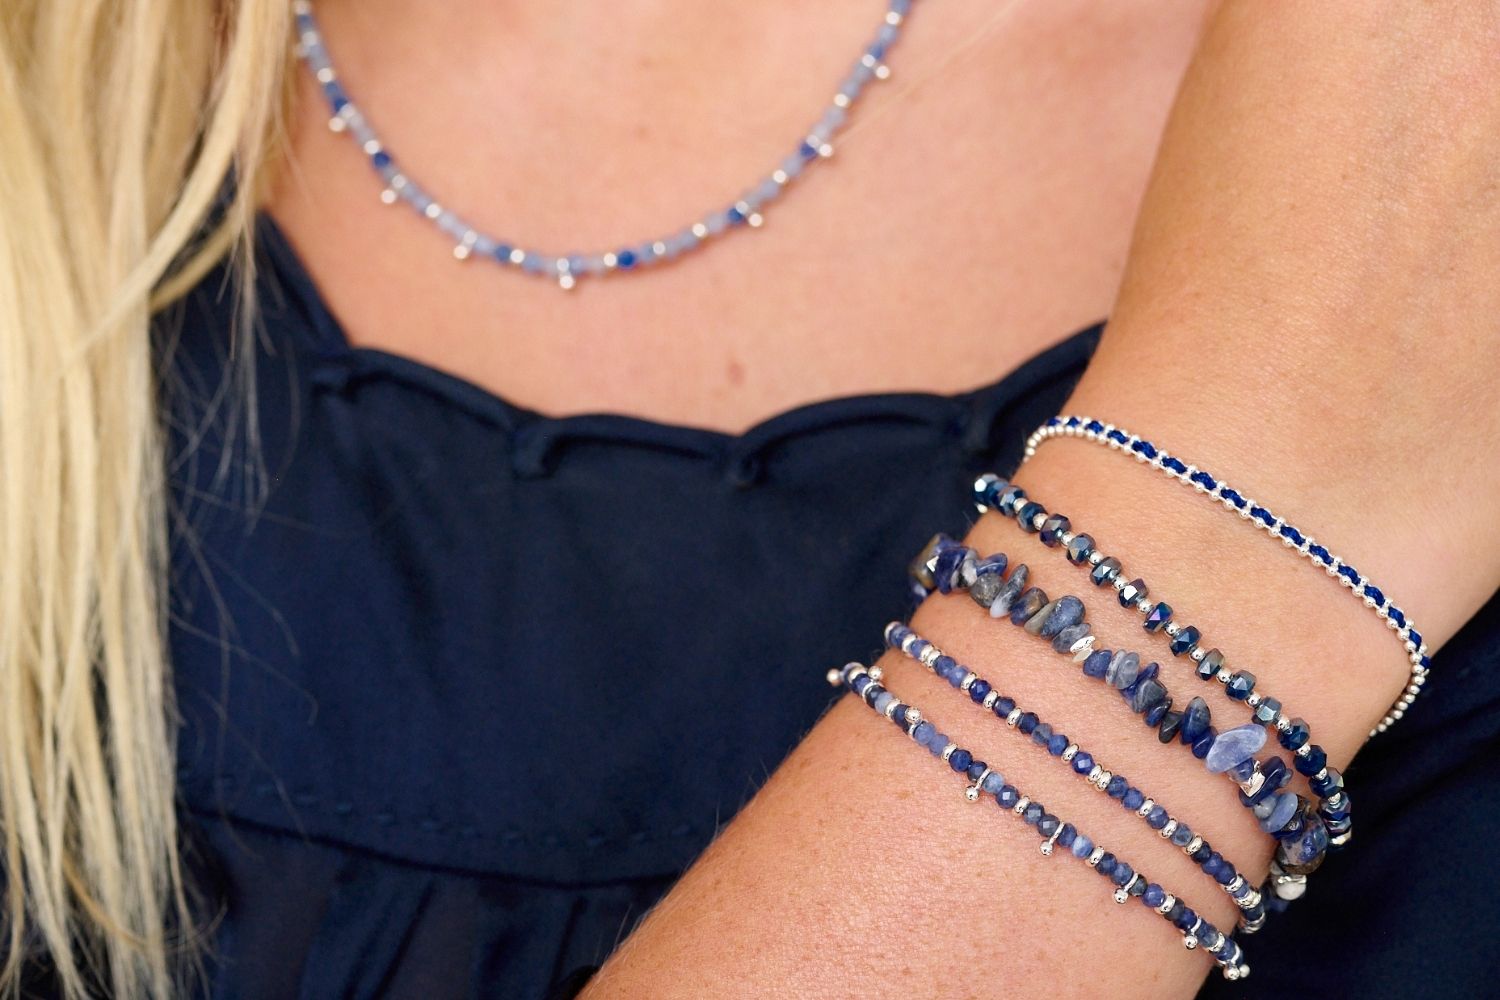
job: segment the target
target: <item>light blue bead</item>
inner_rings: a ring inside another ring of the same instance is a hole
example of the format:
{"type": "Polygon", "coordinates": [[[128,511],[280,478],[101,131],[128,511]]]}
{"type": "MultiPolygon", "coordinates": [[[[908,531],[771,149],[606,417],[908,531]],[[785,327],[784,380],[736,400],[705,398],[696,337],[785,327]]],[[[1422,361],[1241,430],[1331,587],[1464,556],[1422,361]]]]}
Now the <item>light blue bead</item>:
{"type": "Polygon", "coordinates": [[[935,730],[928,744],[929,750],[935,755],[939,755],[945,748],[949,742],[947,735],[935,730]]]}
{"type": "Polygon", "coordinates": [[[1260,822],[1261,829],[1270,834],[1284,829],[1298,809],[1297,797],[1293,792],[1283,791],[1272,798],[1259,803],[1254,810],[1260,822]]]}
{"type": "Polygon", "coordinates": [[[997,793],[1004,785],[1005,781],[1004,775],[997,772],[991,771],[989,774],[985,775],[981,783],[981,787],[982,791],[991,794],[997,793]]]}
{"type": "Polygon", "coordinates": [[[800,175],[806,162],[799,153],[794,152],[785,158],[782,162],[780,168],[789,178],[794,178],[800,175]]]}
{"type": "Polygon", "coordinates": [[[1092,853],[1094,846],[1092,841],[1086,836],[1079,834],[1074,841],[1071,850],[1074,856],[1080,859],[1086,858],[1092,853]]]}
{"type": "Polygon", "coordinates": [[[894,696],[888,691],[882,691],[875,699],[873,707],[877,712],[884,713],[894,700],[894,696]]]}
{"type": "Polygon", "coordinates": [[[1122,689],[1128,686],[1135,681],[1138,675],[1140,662],[1138,653],[1122,650],[1117,652],[1107,668],[1105,675],[1106,682],[1117,688],[1122,689]]]}
{"type": "Polygon", "coordinates": [[[1206,769],[1212,773],[1222,773],[1249,759],[1262,748],[1266,740],[1266,729],[1252,722],[1223,732],[1217,736],[1204,761],[1206,769]]]}

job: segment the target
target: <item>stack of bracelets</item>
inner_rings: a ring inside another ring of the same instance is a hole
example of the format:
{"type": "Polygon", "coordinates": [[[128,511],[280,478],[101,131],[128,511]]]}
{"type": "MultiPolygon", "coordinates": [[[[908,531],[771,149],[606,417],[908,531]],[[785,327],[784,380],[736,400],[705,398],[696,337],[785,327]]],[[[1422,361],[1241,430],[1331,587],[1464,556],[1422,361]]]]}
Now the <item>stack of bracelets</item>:
{"type": "MultiPolygon", "coordinates": [[[[1176,744],[1233,783],[1240,803],[1276,845],[1269,876],[1258,886],[1174,813],[978,674],[907,626],[895,621],[886,628],[885,645],[924,666],[1016,733],[1128,810],[1189,857],[1238,906],[1238,930],[1247,934],[1260,930],[1268,911],[1278,911],[1305,893],[1308,876],[1352,837],[1352,811],[1341,772],[1329,766],[1306,721],[1285,711],[1281,700],[1259,689],[1253,672],[1230,666],[1223,651],[1207,647],[1199,627],[1176,622],[1172,608],[1085,533],[1075,532],[1068,516],[1050,513],[1018,486],[990,473],[974,482],[974,498],[979,511],[996,511],[1088,573],[1096,588],[1112,587],[1121,605],[1142,614],[1144,631],[1163,637],[1173,657],[1184,658],[1199,680],[1216,683],[1228,700],[1244,703],[1249,719],[1216,726],[1209,703],[1199,695],[1178,706],[1159,667],[1134,650],[1101,648],[1080,596],[1051,597],[1029,582],[1030,569],[998,552],[986,556],[944,535],[935,536],[911,565],[915,595],[964,591],[994,619],[1005,619],[1079,665],[1084,676],[1112,686],[1164,746],[1176,744]],[[1315,801],[1290,789],[1294,769],[1304,777],[1315,801]],[[1291,758],[1263,751],[1272,735],[1291,758]]],[[[1038,831],[1044,856],[1061,847],[1112,881],[1116,902],[1137,898],[1174,924],[1188,949],[1203,947],[1230,980],[1249,975],[1240,946],[1159,885],[1006,782],[1005,775],[950,741],[934,721],[884,688],[880,668],[853,663],[828,673],[831,685],[846,687],[970,782],[964,794],[972,803],[987,795],[1038,831]]],[[[1027,441],[1026,457],[1053,436],[1076,436],[1098,441],[1151,464],[1256,524],[1327,571],[1377,612],[1401,640],[1412,664],[1412,680],[1374,732],[1383,732],[1404,715],[1425,681],[1430,663],[1420,633],[1375,585],[1306,534],[1219,480],[1135,435],[1087,417],[1056,416],[1027,441]]]]}

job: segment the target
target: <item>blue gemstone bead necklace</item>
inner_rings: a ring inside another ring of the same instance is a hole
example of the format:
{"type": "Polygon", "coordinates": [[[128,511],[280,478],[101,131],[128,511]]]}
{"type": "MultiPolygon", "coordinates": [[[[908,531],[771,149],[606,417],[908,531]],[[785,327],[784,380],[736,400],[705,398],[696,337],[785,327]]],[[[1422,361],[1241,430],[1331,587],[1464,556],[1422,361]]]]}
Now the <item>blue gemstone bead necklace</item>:
{"type": "Polygon", "coordinates": [[[344,88],[323,41],[309,0],[294,0],[299,56],[323,89],[331,114],[329,128],[349,134],[358,144],[385,185],[379,198],[387,205],[405,203],[454,241],[453,256],[461,261],[477,256],[525,274],[555,280],[561,289],[572,289],[583,277],[632,272],[672,260],[699,249],[717,237],[739,228],[760,228],[765,210],[814,163],[833,155],[833,140],[846,124],[854,106],[871,81],[887,79],[891,73],[884,59],[898,37],[913,0],[891,0],[879,28],[813,126],[773,171],[725,208],[712,212],[672,234],[598,253],[555,253],[526,248],[513,241],[489,236],[437,200],[407,175],[344,88]]]}

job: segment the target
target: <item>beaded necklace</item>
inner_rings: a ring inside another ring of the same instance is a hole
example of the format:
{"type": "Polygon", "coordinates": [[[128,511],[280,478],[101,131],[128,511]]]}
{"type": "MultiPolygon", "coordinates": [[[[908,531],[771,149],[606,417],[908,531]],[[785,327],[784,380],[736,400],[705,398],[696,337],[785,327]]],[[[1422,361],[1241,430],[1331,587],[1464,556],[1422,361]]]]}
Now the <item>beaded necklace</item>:
{"type": "Polygon", "coordinates": [[[897,40],[913,0],[891,0],[879,28],[833,96],[823,114],[779,166],[725,208],[710,213],[669,235],[596,253],[552,253],[523,247],[514,241],[485,234],[436,199],[403,171],[343,86],[325,46],[309,0],[294,2],[299,57],[319,82],[330,109],[329,129],[351,135],[385,185],[379,197],[386,205],[405,203],[454,241],[453,256],[460,262],[476,256],[525,274],[555,280],[561,289],[572,289],[582,277],[634,272],[684,255],[735,229],[761,227],[765,209],[812,164],[833,155],[832,138],[844,127],[856,102],[872,80],[885,80],[891,74],[884,57],[897,40]]]}

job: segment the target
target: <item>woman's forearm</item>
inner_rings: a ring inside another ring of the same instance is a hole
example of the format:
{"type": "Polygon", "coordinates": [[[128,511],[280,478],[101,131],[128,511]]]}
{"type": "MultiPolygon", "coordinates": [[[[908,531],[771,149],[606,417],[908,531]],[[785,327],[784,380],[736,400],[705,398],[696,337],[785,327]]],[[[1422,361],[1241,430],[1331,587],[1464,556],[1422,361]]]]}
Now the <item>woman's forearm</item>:
{"type": "MultiPolygon", "coordinates": [[[[1500,182],[1500,78],[1493,59],[1500,42],[1494,9],[1457,1],[1419,5],[1227,3],[1214,17],[1170,123],[1111,327],[1073,399],[1073,410],[1125,425],[1222,474],[1312,532],[1396,597],[1438,647],[1500,583],[1500,530],[1489,501],[1500,487],[1500,336],[1500,182]]],[[[966,804],[950,772],[852,699],[841,701],[599,975],[585,996],[992,996],[1003,989],[1059,995],[1189,996],[1211,966],[1141,906],[1114,907],[1097,876],[1036,851],[1036,839],[992,806],[966,804]]],[[[1067,440],[1047,444],[1017,477],[1032,495],[1094,535],[1313,725],[1333,764],[1346,763],[1404,684],[1407,666],[1393,635],[1330,580],[1192,491],[1099,446],[1067,440]]],[[[961,595],[928,600],[914,624],[1144,785],[1247,872],[1264,873],[1272,842],[1192,756],[1164,749],[1112,693],[961,595]]],[[[882,659],[891,691],[935,715],[952,738],[1004,770],[1009,780],[1119,853],[1227,930],[1236,911],[1179,852],[903,656],[882,659]]],[[[1139,620],[1087,584],[1081,572],[992,514],[977,525],[970,543],[1026,562],[1049,594],[1081,593],[1103,646],[1146,647],[1139,620]]],[[[1164,654],[1164,678],[1184,702],[1199,682],[1164,654]]]]}

